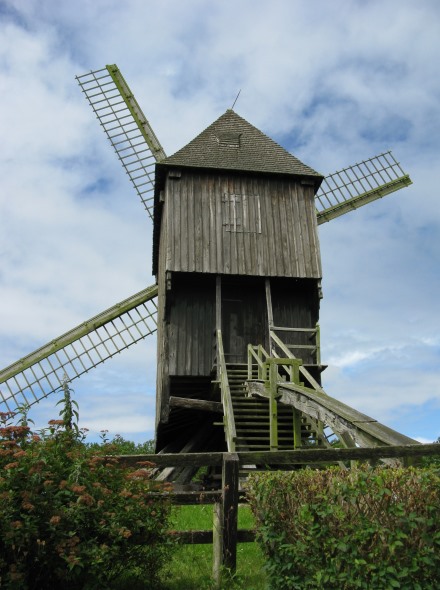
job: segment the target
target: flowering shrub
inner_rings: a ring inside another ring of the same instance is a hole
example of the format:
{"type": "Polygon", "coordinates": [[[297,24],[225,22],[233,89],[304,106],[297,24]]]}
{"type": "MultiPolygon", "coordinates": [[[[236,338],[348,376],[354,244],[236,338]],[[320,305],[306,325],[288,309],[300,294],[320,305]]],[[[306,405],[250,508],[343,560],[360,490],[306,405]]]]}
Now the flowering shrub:
{"type": "Polygon", "coordinates": [[[52,420],[47,430],[36,435],[32,432],[24,417],[19,425],[12,424],[10,415],[0,414],[0,587],[7,589],[40,590],[57,588],[82,589],[100,589],[133,586],[136,580],[142,580],[143,587],[153,588],[159,583],[160,572],[170,548],[167,535],[170,506],[166,500],[151,497],[150,493],[155,484],[150,480],[151,464],[139,464],[135,470],[121,468],[116,457],[107,456],[107,444],[92,449],[83,444],[81,432],[72,424],[73,413],[63,408],[61,420],[52,420]]]}
{"type": "Polygon", "coordinates": [[[378,590],[398,588],[402,590],[434,590],[440,587],[440,477],[437,469],[394,468],[365,468],[350,470],[334,468],[323,470],[300,470],[293,472],[259,473],[251,476],[248,489],[249,500],[257,522],[258,539],[267,557],[267,569],[271,589],[276,590],[314,589],[345,590],[359,589],[378,590]]]}

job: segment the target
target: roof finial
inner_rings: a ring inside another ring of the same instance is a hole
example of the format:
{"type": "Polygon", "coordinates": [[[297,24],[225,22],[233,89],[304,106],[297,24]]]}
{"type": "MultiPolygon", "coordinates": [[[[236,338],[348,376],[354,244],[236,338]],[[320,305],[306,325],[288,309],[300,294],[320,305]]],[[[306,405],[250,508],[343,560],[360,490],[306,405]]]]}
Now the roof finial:
{"type": "Polygon", "coordinates": [[[230,110],[233,110],[236,103],[238,99],[241,92],[241,89],[240,89],[236,97],[230,110]]]}

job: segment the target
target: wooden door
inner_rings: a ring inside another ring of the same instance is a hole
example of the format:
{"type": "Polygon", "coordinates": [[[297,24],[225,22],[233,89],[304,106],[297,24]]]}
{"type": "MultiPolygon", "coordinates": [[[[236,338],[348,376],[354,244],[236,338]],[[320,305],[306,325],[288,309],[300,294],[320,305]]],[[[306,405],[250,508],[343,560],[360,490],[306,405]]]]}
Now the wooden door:
{"type": "Polygon", "coordinates": [[[266,347],[267,335],[267,317],[264,284],[264,280],[251,281],[246,278],[233,280],[229,279],[222,281],[222,295],[221,300],[222,304],[221,317],[223,342],[226,362],[233,363],[247,363],[247,344],[262,344],[266,347]]]}

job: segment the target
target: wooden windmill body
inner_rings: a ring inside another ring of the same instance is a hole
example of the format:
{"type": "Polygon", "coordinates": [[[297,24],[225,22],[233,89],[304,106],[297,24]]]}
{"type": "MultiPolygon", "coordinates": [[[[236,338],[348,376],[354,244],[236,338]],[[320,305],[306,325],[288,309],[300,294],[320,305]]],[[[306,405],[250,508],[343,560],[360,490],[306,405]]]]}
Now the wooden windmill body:
{"type": "Polygon", "coordinates": [[[346,446],[403,445],[415,442],[328,396],[322,389],[318,318],[322,276],[318,234],[318,225],[411,184],[411,180],[389,151],[325,177],[300,161],[230,109],[181,150],[168,158],[118,68],[113,65],[77,78],[83,90],[154,224],[153,271],[157,283],[126,299],[0,371],[0,404],[7,412],[38,401],[158,330],[156,429],[157,452],[179,452],[289,448],[330,444],[326,428],[346,446]]]}
{"type": "Polygon", "coordinates": [[[158,449],[169,444],[175,436],[174,426],[184,439],[195,437],[201,416],[196,410],[192,415],[169,407],[169,397],[195,397],[206,400],[212,397],[211,381],[215,373],[217,353],[216,334],[221,330],[225,360],[228,366],[247,363],[247,344],[261,344],[269,351],[269,329],[284,328],[283,341],[292,346],[319,380],[320,375],[315,344],[310,343],[318,322],[321,267],[314,196],[323,177],[290,154],[230,109],[184,148],[156,166],[156,208],[154,230],[154,272],[158,279],[158,340],[157,405],[158,449]]]}

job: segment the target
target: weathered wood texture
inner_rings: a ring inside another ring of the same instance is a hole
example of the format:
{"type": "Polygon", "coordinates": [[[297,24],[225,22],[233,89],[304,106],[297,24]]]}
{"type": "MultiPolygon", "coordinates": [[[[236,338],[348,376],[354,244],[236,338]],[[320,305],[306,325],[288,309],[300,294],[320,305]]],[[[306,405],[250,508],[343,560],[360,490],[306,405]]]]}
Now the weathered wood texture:
{"type": "Polygon", "coordinates": [[[168,339],[166,346],[169,351],[168,362],[168,370],[170,375],[209,375],[214,364],[215,348],[215,276],[200,276],[184,273],[172,273],[171,278],[171,291],[167,293],[169,299],[168,326],[166,335],[168,339]]]}
{"type": "Polygon", "coordinates": [[[266,307],[266,299],[264,279],[251,277],[235,277],[221,276],[221,302],[222,334],[226,363],[247,363],[247,345],[251,343],[255,344],[260,343],[268,347],[268,327],[266,307]]]}
{"type": "MultiPolygon", "coordinates": [[[[422,444],[391,446],[381,446],[369,448],[324,448],[302,449],[287,451],[237,452],[240,465],[246,465],[259,464],[268,466],[273,465],[287,465],[334,462],[354,460],[363,460],[396,457],[440,456],[440,444],[434,443],[432,444],[422,444]]],[[[138,455],[118,455],[118,463],[124,467],[135,466],[141,461],[150,461],[159,467],[164,467],[177,465],[210,466],[221,466],[224,453],[216,452],[210,453],[181,453],[138,455]]]]}
{"type": "Polygon", "coordinates": [[[223,567],[234,572],[236,567],[237,526],[238,510],[238,501],[239,493],[238,489],[239,477],[239,459],[237,453],[225,453],[223,457],[222,480],[222,493],[221,502],[215,506],[213,527],[214,539],[213,578],[220,584],[223,567]]]}
{"type": "MultiPolygon", "coordinates": [[[[302,280],[271,278],[270,283],[270,288],[272,304],[273,320],[274,326],[307,329],[315,329],[319,316],[319,305],[318,284],[316,280],[306,279],[302,280]]],[[[290,347],[293,354],[302,360],[304,364],[316,364],[316,351],[303,347],[316,345],[316,338],[312,337],[312,333],[303,331],[298,332],[292,331],[283,331],[275,329],[276,333],[285,344],[290,347]]]]}
{"type": "MultiPolygon", "coordinates": [[[[213,530],[191,530],[189,531],[177,531],[169,536],[175,539],[182,544],[213,544],[213,530]]],[[[255,542],[256,534],[255,530],[245,529],[239,529],[236,536],[237,540],[237,543],[248,543],[255,542]]]]}
{"type": "Polygon", "coordinates": [[[374,419],[327,395],[323,395],[310,389],[293,384],[278,385],[278,392],[281,393],[280,401],[286,404],[291,405],[302,412],[328,425],[338,434],[349,433],[355,443],[363,447],[367,447],[385,444],[392,445],[409,445],[416,444],[416,441],[380,423],[374,419]]]}
{"type": "Polygon", "coordinates": [[[189,398],[185,398],[172,396],[170,398],[170,407],[178,407],[191,410],[198,410],[211,412],[222,413],[223,409],[222,403],[218,402],[208,401],[189,398]]]}
{"type": "Polygon", "coordinates": [[[169,407],[169,372],[168,327],[165,316],[166,308],[166,280],[165,263],[166,259],[165,238],[167,234],[167,221],[165,215],[162,219],[162,230],[160,236],[160,251],[158,281],[158,301],[157,334],[157,365],[156,388],[156,430],[160,422],[166,422],[168,419],[169,407]]]}
{"type": "Polygon", "coordinates": [[[167,180],[165,188],[165,204],[163,215],[167,220],[161,230],[166,232],[165,244],[161,244],[160,257],[166,256],[165,269],[172,271],[262,276],[279,276],[321,278],[321,267],[313,187],[301,185],[297,179],[283,179],[266,176],[193,172],[183,170],[180,180],[167,180]]]}
{"type": "MultiPolygon", "coordinates": [[[[222,493],[220,490],[209,490],[177,491],[173,490],[173,492],[150,492],[151,498],[169,498],[172,503],[176,505],[211,505],[220,502],[222,493]]],[[[247,503],[246,493],[243,491],[238,491],[238,501],[241,505],[247,503]]]]}

